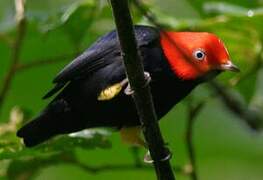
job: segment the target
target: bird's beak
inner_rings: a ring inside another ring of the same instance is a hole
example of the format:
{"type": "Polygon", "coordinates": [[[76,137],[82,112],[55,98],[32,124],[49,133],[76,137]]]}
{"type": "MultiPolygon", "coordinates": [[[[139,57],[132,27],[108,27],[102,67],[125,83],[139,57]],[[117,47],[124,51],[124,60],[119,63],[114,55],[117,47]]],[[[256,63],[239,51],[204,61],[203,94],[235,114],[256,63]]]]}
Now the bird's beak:
{"type": "Polygon", "coordinates": [[[225,63],[220,65],[219,69],[225,71],[226,71],[240,72],[240,69],[229,60],[225,63]]]}

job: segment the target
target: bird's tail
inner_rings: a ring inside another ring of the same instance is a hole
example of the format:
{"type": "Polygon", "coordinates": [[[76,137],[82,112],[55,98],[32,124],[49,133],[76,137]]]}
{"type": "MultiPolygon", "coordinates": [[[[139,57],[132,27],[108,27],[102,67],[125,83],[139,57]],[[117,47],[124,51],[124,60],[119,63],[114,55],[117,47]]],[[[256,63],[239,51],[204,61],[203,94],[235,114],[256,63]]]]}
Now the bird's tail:
{"type": "Polygon", "coordinates": [[[52,122],[52,120],[56,120],[49,114],[45,112],[24,126],[17,132],[17,136],[23,138],[24,143],[27,147],[31,147],[39,144],[43,142],[57,134],[54,126],[52,122]]]}
{"type": "Polygon", "coordinates": [[[22,127],[17,133],[17,136],[23,138],[24,142],[24,143],[27,147],[31,147],[39,144],[47,140],[56,135],[68,133],[78,131],[86,127],[83,124],[79,122],[78,123],[74,122],[74,114],[67,105],[68,104],[64,101],[57,101],[55,102],[54,102],[50,105],[37,117],[27,124],[22,127]]]}

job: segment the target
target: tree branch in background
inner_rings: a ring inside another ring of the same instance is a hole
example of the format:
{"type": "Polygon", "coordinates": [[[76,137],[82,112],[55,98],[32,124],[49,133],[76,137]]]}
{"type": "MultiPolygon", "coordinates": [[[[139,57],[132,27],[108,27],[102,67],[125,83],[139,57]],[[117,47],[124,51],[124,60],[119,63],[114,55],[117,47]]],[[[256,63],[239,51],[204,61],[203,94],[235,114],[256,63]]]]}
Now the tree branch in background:
{"type": "MultiPolygon", "coordinates": [[[[129,164],[108,164],[95,166],[81,163],[72,152],[64,152],[64,153],[57,155],[52,156],[54,157],[41,159],[36,158],[30,159],[26,161],[24,160],[16,160],[12,162],[10,167],[7,172],[8,177],[11,179],[31,179],[35,177],[39,172],[41,170],[50,166],[59,165],[64,165],[66,164],[75,166],[80,168],[86,172],[90,174],[95,174],[99,173],[116,171],[118,172],[122,171],[143,170],[152,170],[152,167],[143,164],[139,167],[129,164]]],[[[183,173],[183,172],[182,168],[178,167],[174,167],[173,170],[179,173],[183,173]]]]}
{"type": "Polygon", "coordinates": [[[210,85],[221,99],[222,101],[226,106],[230,110],[238,117],[244,121],[248,126],[255,130],[262,130],[263,126],[263,117],[262,117],[256,112],[250,109],[242,103],[240,101],[229,89],[218,82],[216,81],[211,81],[210,85]]]}
{"type": "Polygon", "coordinates": [[[0,110],[1,108],[4,100],[10,87],[12,80],[16,72],[16,67],[19,62],[19,58],[21,50],[23,40],[24,40],[26,29],[26,20],[24,15],[25,11],[24,7],[25,5],[25,0],[15,0],[16,13],[17,29],[17,35],[14,43],[12,47],[12,51],[11,64],[9,69],[6,75],[3,83],[2,88],[0,92],[0,110]]]}
{"type": "Polygon", "coordinates": [[[112,7],[118,34],[125,66],[130,85],[134,92],[133,96],[143,129],[144,136],[150,152],[152,158],[154,162],[154,165],[158,179],[163,180],[174,180],[175,178],[173,174],[172,168],[169,161],[169,150],[165,147],[163,138],[161,134],[157,119],[155,112],[152,98],[149,85],[147,83],[144,77],[144,73],[142,61],[138,51],[134,31],[127,0],[110,0],[112,7]]]}
{"type": "Polygon", "coordinates": [[[15,69],[17,70],[15,71],[22,71],[27,70],[33,68],[40,67],[44,65],[58,64],[56,63],[58,63],[67,61],[68,59],[75,56],[76,54],[77,53],[73,53],[71,54],[61,55],[59,56],[46,59],[43,59],[35,60],[31,62],[24,64],[17,64],[15,69]]]}
{"type": "Polygon", "coordinates": [[[186,144],[189,158],[190,162],[189,175],[190,176],[192,180],[196,180],[198,179],[197,172],[197,168],[195,154],[193,139],[194,132],[194,128],[195,120],[199,113],[202,109],[204,106],[205,102],[203,101],[197,104],[198,105],[193,105],[192,101],[190,100],[188,107],[187,127],[186,132],[186,144]]]}
{"type": "Polygon", "coordinates": [[[141,13],[141,14],[147,18],[149,22],[150,22],[157,28],[161,30],[162,29],[166,26],[164,25],[159,22],[158,21],[155,16],[152,12],[145,8],[144,4],[139,0],[132,0],[132,1],[135,6],[141,13]]]}
{"type": "Polygon", "coordinates": [[[261,69],[263,64],[262,65],[263,60],[261,56],[263,55],[259,54],[258,57],[257,57],[255,62],[251,68],[246,72],[237,78],[235,78],[231,79],[230,83],[231,85],[235,85],[242,81],[246,80],[256,72],[257,72],[261,69]]]}
{"type": "Polygon", "coordinates": [[[130,150],[132,154],[134,160],[134,164],[136,167],[140,167],[143,165],[143,161],[142,163],[141,159],[139,152],[139,149],[140,151],[139,147],[131,147],[130,150]]]}

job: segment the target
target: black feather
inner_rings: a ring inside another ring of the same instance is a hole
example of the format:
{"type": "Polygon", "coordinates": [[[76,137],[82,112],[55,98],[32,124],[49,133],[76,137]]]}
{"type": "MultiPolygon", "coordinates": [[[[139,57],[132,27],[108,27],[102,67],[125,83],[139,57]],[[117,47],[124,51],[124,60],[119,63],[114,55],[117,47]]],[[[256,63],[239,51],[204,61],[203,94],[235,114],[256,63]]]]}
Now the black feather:
{"type": "Polygon", "coordinates": [[[54,87],[54,88],[49,91],[47,91],[49,92],[45,94],[42,98],[42,99],[46,99],[52,96],[56,93],[66,85],[67,84],[63,82],[61,83],[57,83],[54,87]]]}
{"type": "MultiPolygon", "coordinates": [[[[111,63],[113,59],[106,59],[113,54],[116,56],[121,56],[120,52],[121,52],[118,40],[116,31],[115,30],[105,35],[98,40],[89,48],[85,52],[75,59],[60,72],[53,81],[54,83],[63,82],[69,81],[77,78],[85,73],[86,76],[95,71],[111,63]]],[[[148,45],[150,43],[158,39],[159,35],[158,31],[152,27],[146,26],[135,26],[135,33],[138,44],[139,47],[148,45]]]]}

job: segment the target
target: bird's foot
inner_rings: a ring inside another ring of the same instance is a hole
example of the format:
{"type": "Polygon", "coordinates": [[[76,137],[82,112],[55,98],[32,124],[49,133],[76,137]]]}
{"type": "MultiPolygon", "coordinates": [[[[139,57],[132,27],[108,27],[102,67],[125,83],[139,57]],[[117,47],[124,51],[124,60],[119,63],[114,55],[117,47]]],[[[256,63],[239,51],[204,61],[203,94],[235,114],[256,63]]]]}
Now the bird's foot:
{"type": "MultiPolygon", "coordinates": [[[[148,163],[153,163],[154,161],[151,156],[150,153],[150,151],[148,150],[144,157],[144,162],[150,164],[148,163]]],[[[173,154],[169,151],[168,150],[165,156],[165,157],[162,158],[158,161],[165,161],[171,159],[172,155],[173,154]]]]}
{"type": "Polygon", "coordinates": [[[144,162],[149,164],[153,163],[153,160],[150,154],[149,150],[148,150],[144,157],[144,162]]]}
{"type": "MultiPolygon", "coordinates": [[[[148,85],[151,81],[151,77],[149,72],[144,72],[144,77],[146,81],[144,87],[148,85]]],[[[126,88],[125,87],[124,93],[127,95],[132,95],[134,92],[130,86],[129,82],[126,88]]]]}

